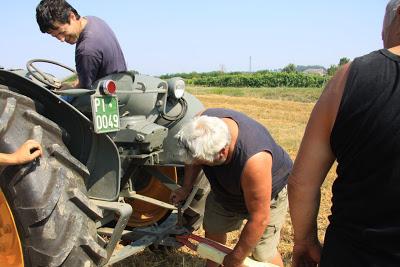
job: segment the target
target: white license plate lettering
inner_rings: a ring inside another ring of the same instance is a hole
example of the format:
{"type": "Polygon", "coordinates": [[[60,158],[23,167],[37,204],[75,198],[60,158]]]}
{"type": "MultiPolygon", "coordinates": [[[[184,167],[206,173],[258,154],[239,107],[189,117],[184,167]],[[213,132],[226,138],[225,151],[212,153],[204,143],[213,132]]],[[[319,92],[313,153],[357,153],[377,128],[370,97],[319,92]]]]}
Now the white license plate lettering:
{"type": "Polygon", "coordinates": [[[96,96],[98,95],[90,97],[92,98],[92,110],[94,129],[96,133],[104,133],[111,132],[119,130],[119,120],[118,101],[115,96],[96,96]]]}

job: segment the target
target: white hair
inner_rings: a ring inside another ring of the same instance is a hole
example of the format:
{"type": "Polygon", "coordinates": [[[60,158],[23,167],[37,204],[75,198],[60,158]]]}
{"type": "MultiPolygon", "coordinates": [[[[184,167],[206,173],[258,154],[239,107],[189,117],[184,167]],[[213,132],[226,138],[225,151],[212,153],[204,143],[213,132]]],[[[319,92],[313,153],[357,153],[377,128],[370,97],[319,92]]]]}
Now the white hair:
{"type": "Polygon", "coordinates": [[[387,5],[383,23],[383,30],[387,28],[392,22],[395,18],[397,13],[397,9],[399,8],[400,4],[400,0],[390,0],[387,5]]]}
{"type": "Polygon", "coordinates": [[[191,163],[194,159],[213,162],[216,158],[221,149],[230,144],[231,138],[228,127],[222,119],[205,115],[197,116],[183,126],[176,136],[181,146],[181,155],[183,154],[186,163],[191,163]]]}

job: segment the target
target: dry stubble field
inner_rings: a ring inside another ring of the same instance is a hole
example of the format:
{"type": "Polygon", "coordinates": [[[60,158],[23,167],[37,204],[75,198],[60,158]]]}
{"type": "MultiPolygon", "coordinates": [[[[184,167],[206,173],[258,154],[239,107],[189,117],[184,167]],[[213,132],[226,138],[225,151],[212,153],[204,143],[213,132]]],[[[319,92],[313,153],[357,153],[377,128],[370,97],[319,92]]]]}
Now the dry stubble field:
{"type": "MultiPolygon", "coordinates": [[[[245,97],[239,97],[219,95],[196,95],[207,107],[220,107],[234,109],[245,113],[258,121],[267,127],[275,139],[290,155],[294,160],[310,113],[313,107],[314,103],[309,103],[281,100],[275,100],[245,97]]],[[[175,251],[152,251],[147,249],[142,253],[132,257],[119,264],[113,265],[116,267],[135,266],[140,267],[159,267],[178,266],[199,267],[204,265],[204,260],[200,258],[185,248],[182,248],[175,251]]],[[[327,217],[330,213],[331,186],[334,178],[334,171],[331,170],[323,186],[322,193],[321,206],[318,220],[320,241],[322,240],[328,222],[327,217]]],[[[281,238],[279,249],[284,258],[285,266],[290,266],[291,260],[292,240],[293,234],[290,219],[288,213],[281,238]]],[[[229,234],[228,245],[233,247],[239,236],[238,231],[229,234]]],[[[201,229],[195,233],[202,235],[203,231],[201,229]]]]}

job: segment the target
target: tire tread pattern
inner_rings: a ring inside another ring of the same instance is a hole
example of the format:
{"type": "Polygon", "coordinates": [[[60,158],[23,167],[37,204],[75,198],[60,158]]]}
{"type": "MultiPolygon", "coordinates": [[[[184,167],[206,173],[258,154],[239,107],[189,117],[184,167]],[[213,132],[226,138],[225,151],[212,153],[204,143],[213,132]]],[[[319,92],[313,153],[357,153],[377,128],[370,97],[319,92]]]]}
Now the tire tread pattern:
{"type": "Polygon", "coordinates": [[[102,217],[102,211],[97,207],[90,203],[84,181],[90,175],[87,167],[70,155],[62,140],[62,130],[58,125],[36,112],[35,107],[36,103],[31,99],[12,91],[11,87],[0,86],[0,151],[7,153],[12,152],[28,139],[34,139],[42,144],[43,154],[40,159],[21,166],[12,166],[0,168],[0,183],[13,212],[23,247],[25,262],[25,266],[96,266],[107,257],[106,251],[98,242],[95,220],[102,217]]]}

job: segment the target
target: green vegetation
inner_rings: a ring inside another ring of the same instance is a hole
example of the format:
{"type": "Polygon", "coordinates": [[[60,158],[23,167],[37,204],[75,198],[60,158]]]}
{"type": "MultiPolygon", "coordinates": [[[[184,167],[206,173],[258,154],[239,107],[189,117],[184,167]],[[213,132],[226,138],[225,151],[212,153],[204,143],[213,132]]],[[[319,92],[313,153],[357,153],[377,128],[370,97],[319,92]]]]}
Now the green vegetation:
{"type": "Polygon", "coordinates": [[[77,79],[77,75],[76,74],[72,74],[72,75],[64,79],[62,82],[68,83],[72,83],[73,82],[77,79]]]}
{"type": "MultiPolygon", "coordinates": [[[[290,73],[289,68],[287,72],[280,72],[262,71],[251,73],[242,73],[238,72],[226,73],[217,72],[199,73],[194,72],[190,73],[177,73],[172,75],[170,74],[161,76],[160,78],[165,79],[172,77],[181,77],[185,80],[187,84],[204,86],[223,87],[319,87],[323,87],[330,77],[312,74],[299,73],[295,71],[291,72],[290,73]]],[[[294,65],[290,67],[294,68],[294,65]]]]}
{"type": "Polygon", "coordinates": [[[297,72],[296,65],[292,63],[289,64],[282,69],[283,73],[284,72],[292,73],[297,72]]]}
{"type": "Polygon", "coordinates": [[[256,73],[242,74],[227,74],[214,77],[204,77],[187,80],[188,84],[207,86],[234,87],[321,87],[327,82],[327,77],[322,76],[291,72],[269,72],[261,74],[256,73]]]}
{"type": "Polygon", "coordinates": [[[327,74],[331,76],[333,76],[340,67],[348,63],[349,61],[350,63],[350,59],[346,57],[342,57],[344,58],[340,58],[339,63],[338,65],[331,65],[327,70],[327,74]]]}
{"type": "Polygon", "coordinates": [[[205,87],[188,85],[187,87],[187,91],[195,95],[212,94],[232,96],[249,97],[261,98],[265,99],[286,100],[299,102],[310,103],[315,102],[319,97],[322,91],[322,87],[316,88],[290,88],[286,87],[266,88],[267,87],[261,88],[235,87],[205,87]]]}

